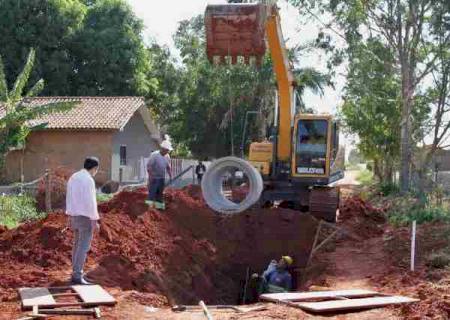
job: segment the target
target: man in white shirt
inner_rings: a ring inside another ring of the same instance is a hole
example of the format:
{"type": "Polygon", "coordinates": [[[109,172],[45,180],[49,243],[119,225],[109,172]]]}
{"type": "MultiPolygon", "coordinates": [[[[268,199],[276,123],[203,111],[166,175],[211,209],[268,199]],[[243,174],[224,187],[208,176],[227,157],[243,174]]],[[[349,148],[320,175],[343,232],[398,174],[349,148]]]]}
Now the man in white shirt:
{"type": "Polygon", "coordinates": [[[94,231],[99,228],[99,215],[97,210],[96,191],[95,182],[93,178],[98,171],[99,161],[96,157],[88,157],[85,160],[83,169],[73,174],[70,178],[67,185],[66,202],[66,213],[69,217],[70,226],[73,231],[74,237],[74,244],[72,254],[72,283],[86,285],[93,284],[86,280],[83,274],[83,268],[86,260],[87,254],[90,249],[92,239],[94,231]]]}

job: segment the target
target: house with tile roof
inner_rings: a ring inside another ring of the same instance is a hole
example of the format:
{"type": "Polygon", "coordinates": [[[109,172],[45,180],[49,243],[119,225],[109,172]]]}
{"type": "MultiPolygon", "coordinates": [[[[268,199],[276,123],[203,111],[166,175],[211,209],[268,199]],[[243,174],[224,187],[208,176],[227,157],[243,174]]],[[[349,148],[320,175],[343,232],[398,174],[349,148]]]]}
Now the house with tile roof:
{"type": "MultiPolygon", "coordinates": [[[[76,101],[77,105],[69,111],[53,113],[33,121],[30,125],[46,124],[44,129],[33,131],[28,137],[25,145],[22,149],[12,151],[8,154],[6,162],[6,178],[11,182],[21,181],[23,173],[23,181],[31,181],[39,177],[48,169],[55,169],[61,167],[76,170],[81,168],[86,156],[97,156],[100,160],[100,167],[96,179],[99,184],[109,180],[128,182],[137,181],[142,175],[142,168],[141,161],[157,148],[161,139],[158,125],[154,122],[142,97],[35,97],[26,102],[32,107],[50,103],[76,101]]],[[[0,119],[6,111],[0,107],[0,119]]]]}

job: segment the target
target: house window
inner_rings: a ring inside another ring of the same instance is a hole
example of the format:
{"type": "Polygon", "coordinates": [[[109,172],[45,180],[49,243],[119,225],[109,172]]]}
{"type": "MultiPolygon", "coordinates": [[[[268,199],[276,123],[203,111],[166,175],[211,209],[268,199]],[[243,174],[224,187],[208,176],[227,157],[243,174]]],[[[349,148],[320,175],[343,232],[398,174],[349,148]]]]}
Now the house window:
{"type": "Polygon", "coordinates": [[[126,147],[125,145],[121,145],[120,148],[120,165],[127,165],[127,152],[126,147]]]}

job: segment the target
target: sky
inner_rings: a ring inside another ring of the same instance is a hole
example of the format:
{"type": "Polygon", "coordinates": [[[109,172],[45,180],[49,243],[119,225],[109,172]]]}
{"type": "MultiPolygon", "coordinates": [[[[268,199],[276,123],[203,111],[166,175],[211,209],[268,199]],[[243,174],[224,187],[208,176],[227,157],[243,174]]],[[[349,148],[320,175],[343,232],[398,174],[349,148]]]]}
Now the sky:
{"type": "MultiPolygon", "coordinates": [[[[215,4],[226,3],[226,0],[166,0],[162,1],[142,0],[128,0],[136,15],[142,19],[145,25],[144,38],[147,41],[154,39],[158,43],[167,45],[175,51],[172,36],[175,32],[179,21],[191,18],[204,12],[207,4],[215,4]]],[[[318,29],[313,25],[302,26],[300,23],[297,9],[290,5],[285,1],[278,1],[278,5],[280,9],[281,20],[284,37],[287,41],[287,47],[291,46],[295,44],[302,43],[315,39],[318,29]]],[[[340,94],[342,85],[338,85],[336,90],[331,88],[327,88],[323,97],[316,96],[310,92],[306,92],[304,99],[307,106],[316,109],[320,112],[335,113],[336,107],[340,102],[340,94]]],[[[300,64],[301,67],[305,67],[312,66],[320,70],[325,71],[326,65],[325,59],[316,53],[309,56],[302,57],[300,64]]]]}

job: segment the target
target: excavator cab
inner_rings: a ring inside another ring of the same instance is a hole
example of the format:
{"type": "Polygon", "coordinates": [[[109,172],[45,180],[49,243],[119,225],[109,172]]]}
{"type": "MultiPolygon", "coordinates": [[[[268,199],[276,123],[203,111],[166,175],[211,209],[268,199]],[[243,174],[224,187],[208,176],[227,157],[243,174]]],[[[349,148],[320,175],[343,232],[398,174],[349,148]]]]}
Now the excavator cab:
{"type": "Polygon", "coordinates": [[[295,141],[293,156],[293,176],[327,176],[329,172],[330,144],[329,145],[330,122],[327,118],[320,119],[314,118],[303,118],[298,120],[294,137],[295,141]]]}
{"type": "Polygon", "coordinates": [[[292,177],[323,177],[329,179],[323,182],[328,183],[334,182],[333,177],[337,169],[340,169],[341,164],[336,162],[339,148],[339,136],[338,123],[334,121],[331,115],[299,114],[295,118],[295,123],[293,139],[292,172],[292,177]]]}
{"type": "MultiPolygon", "coordinates": [[[[339,143],[339,134],[337,122],[333,120],[332,115],[300,114],[295,116],[292,139],[291,171],[289,176],[292,180],[308,184],[327,185],[341,178],[343,174],[343,161],[342,157],[338,157],[339,143]]],[[[274,158],[273,154],[274,150],[273,143],[269,141],[251,143],[248,157],[249,161],[266,179],[273,175],[272,166],[274,158]]]]}
{"type": "Polygon", "coordinates": [[[208,58],[212,62],[224,63],[226,57],[230,57],[233,64],[238,62],[240,56],[245,63],[249,63],[252,58],[256,59],[256,62],[260,64],[264,55],[266,50],[265,37],[265,21],[267,8],[263,4],[251,3],[242,4],[208,5],[205,12],[205,19],[207,46],[206,50],[208,58]]]}

